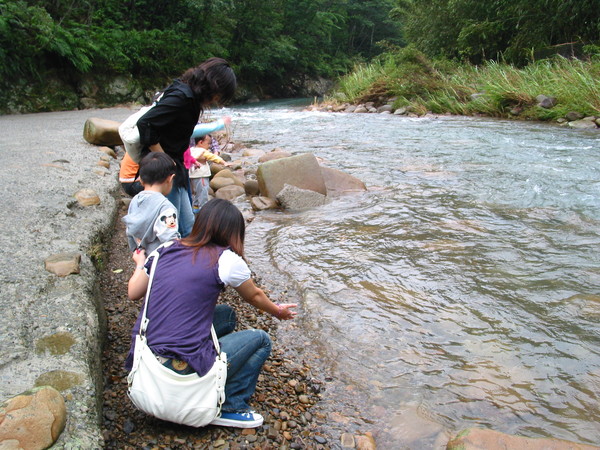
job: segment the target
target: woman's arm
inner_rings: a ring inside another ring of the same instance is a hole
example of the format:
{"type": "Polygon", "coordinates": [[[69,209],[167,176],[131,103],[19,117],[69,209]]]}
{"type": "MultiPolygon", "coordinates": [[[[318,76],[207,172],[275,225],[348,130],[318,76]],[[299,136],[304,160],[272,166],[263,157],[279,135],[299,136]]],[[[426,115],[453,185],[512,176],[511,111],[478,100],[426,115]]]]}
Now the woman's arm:
{"type": "Polygon", "coordinates": [[[144,265],[146,258],[144,249],[136,249],[133,253],[132,258],[136,264],[135,270],[128,283],[128,297],[132,300],[137,300],[142,298],[146,294],[149,278],[144,269],[144,265]]]}
{"type": "Polygon", "coordinates": [[[244,300],[255,307],[272,315],[281,320],[292,320],[297,313],[290,309],[298,306],[295,304],[276,304],[271,301],[261,289],[256,286],[252,279],[248,279],[235,289],[241,295],[244,300]]]}

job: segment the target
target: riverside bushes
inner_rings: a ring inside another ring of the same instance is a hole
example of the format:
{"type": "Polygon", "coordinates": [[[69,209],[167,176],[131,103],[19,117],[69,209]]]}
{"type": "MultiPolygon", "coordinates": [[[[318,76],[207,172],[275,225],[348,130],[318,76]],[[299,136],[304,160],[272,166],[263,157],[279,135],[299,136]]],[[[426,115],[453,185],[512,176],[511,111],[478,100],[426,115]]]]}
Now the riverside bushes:
{"type": "Polygon", "coordinates": [[[370,101],[379,102],[383,99],[395,98],[394,107],[411,106],[414,111],[430,111],[437,114],[484,115],[499,117],[517,116],[539,120],[553,120],[564,116],[568,111],[577,111],[585,115],[600,115],[600,55],[592,56],[589,60],[569,59],[558,56],[548,59],[534,62],[522,68],[518,68],[509,64],[490,61],[478,66],[465,63],[458,63],[445,60],[431,60],[411,46],[383,55],[371,64],[354,67],[354,71],[340,79],[337,90],[328,99],[337,102],[360,103],[370,101]],[[540,94],[556,98],[556,106],[550,109],[539,107],[536,98],[540,94]]]}

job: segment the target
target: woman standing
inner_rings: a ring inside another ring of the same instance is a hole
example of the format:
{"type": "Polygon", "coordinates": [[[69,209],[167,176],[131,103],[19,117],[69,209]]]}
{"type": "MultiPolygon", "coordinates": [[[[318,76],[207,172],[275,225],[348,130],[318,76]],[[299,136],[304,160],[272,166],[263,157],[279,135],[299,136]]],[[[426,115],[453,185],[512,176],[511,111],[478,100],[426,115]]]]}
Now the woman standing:
{"type": "MultiPolygon", "coordinates": [[[[263,417],[250,409],[249,400],[255,390],[257,380],[263,364],[270,354],[271,344],[268,334],[261,330],[245,330],[233,333],[236,322],[234,310],[226,305],[216,305],[220,292],[227,286],[232,286],[248,303],[282,320],[292,319],[296,314],[292,309],[296,304],[275,304],[253,282],[249,268],[243,258],[245,227],[243,216],[233,204],[225,200],[213,199],[204,205],[196,217],[192,232],[188,237],[158,249],[160,256],[155,271],[147,310],[148,326],[146,333],[149,347],[164,366],[181,374],[197,373],[200,377],[208,372],[214,362],[216,353],[211,336],[211,323],[214,327],[222,350],[227,354],[228,370],[225,391],[226,398],[220,415],[211,424],[244,428],[259,427],[263,422],[263,417]]],[[[133,259],[138,265],[128,284],[128,294],[131,299],[140,299],[146,292],[153,255],[146,260],[144,254],[134,252],[133,259]]],[[[131,369],[134,349],[133,344],[126,362],[127,370],[131,369]]],[[[134,342],[140,326],[140,315],[133,331],[134,342]]]]}
{"type": "Polygon", "coordinates": [[[233,98],[237,85],[235,74],[227,61],[221,58],[209,58],[196,67],[188,69],[182,76],[166,88],[157,104],[136,122],[140,133],[140,141],[146,151],[164,151],[176,161],[178,168],[174,182],[174,186],[168,198],[179,211],[180,236],[185,237],[190,233],[194,220],[189,194],[189,177],[183,163],[183,155],[189,144],[190,138],[205,108],[213,104],[223,104],[233,98]]]}

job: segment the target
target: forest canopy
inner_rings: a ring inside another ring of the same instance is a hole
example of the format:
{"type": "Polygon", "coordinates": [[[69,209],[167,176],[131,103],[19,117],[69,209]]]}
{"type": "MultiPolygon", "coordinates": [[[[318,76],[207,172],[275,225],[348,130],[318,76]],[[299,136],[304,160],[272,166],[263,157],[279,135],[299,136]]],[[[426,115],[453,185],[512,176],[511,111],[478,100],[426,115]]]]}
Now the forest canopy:
{"type": "Polygon", "coordinates": [[[243,81],[248,84],[285,83],[288,78],[299,76],[316,76],[333,77],[344,72],[357,60],[367,60],[381,51],[376,42],[384,39],[401,45],[399,25],[388,16],[395,5],[391,0],[96,0],[0,0],[0,67],[2,79],[43,76],[49,68],[72,74],[91,72],[125,73],[144,78],[173,77],[210,56],[221,56],[231,61],[243,81]]]}
{"type": "MultiPolygon", "coordinates": [[[[15,96],[35,97],[37,102],[28,107],[49,110],[59,106],[46,106],[51,91],[73,86],[71,105],[81,96],[81,79],[127,75],[147,88],[159,87],[188,68],[211,56],[224,57],[232,63],[242,85],[252,91],[274,96],[295,94],[289,87],[308,79],[336,79],[361,63],[370,62],[383,53],[392,53],[409,44],[431,58],[442,58],[473,64],[494,60],[521,66],[552,53],[580,56],[600,53],[600,10],[595,0],[210,0],[0,0],[0,111],[9,96],[16,105],[15,96]]],[[[67,100],[68,92],[55,97],[56,103],[67,100]]]]}

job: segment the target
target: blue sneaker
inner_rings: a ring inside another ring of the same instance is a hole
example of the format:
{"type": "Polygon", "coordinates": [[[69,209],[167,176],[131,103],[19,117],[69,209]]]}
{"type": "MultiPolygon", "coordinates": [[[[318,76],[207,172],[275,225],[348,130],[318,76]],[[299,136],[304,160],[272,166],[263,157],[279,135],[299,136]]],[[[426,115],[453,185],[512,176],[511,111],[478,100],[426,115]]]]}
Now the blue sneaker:
{"type": "Polygon", "coordinates": [[[214,419],[210,424],[230,427],[243,428],[253,428],[261,426],[263,424],[264,418],[259,414],[253,411],[242,413],[222,412],[220,416],[214,419]]]}

